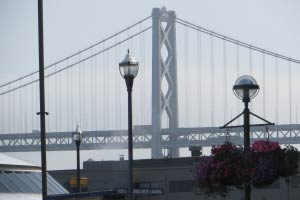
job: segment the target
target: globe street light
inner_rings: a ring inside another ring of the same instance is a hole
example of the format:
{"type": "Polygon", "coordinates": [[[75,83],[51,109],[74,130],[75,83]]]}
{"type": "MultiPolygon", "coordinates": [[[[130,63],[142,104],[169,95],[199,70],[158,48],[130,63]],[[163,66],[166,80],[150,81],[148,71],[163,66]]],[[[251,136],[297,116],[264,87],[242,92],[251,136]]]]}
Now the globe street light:
{"type": "MultiPolygon", "coordinates": [[[[233,87],[233,91],[236,96],[244,102],[244,112],[243,110],[244,116],[244,155],[248,155],[250,151],[250,111],[248,107],[248,104],[250,101],[252,99],[258,94],[259,90],[259,86],[256,81],[253,77],[247,75],[243,75],[238,78],[235,83],[233,87]]],[[[247,181],[244,186],[244,194],[245,200],[250,200],[251,196],[251,190],[250,181],[247,181]]]]}
{"type": "Polygon", "coordinates": [[[252,99],[258,94],[259,90],[259,86],[254,78],[248,75],[242,75],[244,76],[240,76],[236,81],[233,87],[233,91],[236,96],[244,102],[250,102],[251,98],[252,99]]]}
{"type": "Polygon", "coordinates": [[[76,128],[77,129],[73,132],[72,137],[73,135],[73,140],[76,144],[77,154],[77,191],[79,194],[80,190],[80,145],[83,137],[82,132],[79,128],[78,124],[76,128]]]}
{"type": "Polygon", "coordinates": [[[135,59],[129,52],[129,49],[125,57],[122,62],[119,63],[119,70],[121,75],[125,80],[127,88],[128,94],[128,147],[129,177],[129,187],[128,191],[129,197],[130,200],[133,200],[133,146],[132,125],[132,90],[134,78],[137,76],[139,68],[139,64],[135,59]]]}
{"type": "MultiPolygon", "coordinates": [[[[258,94],[259,90],[259,86],[254,78],[248,75],[243,75],[238,78],[235,83],[233,87],[233,91],[237,98],[241,99],[244,103],[244,108],[243,112],[239,114],[220,128],[222,129],[225,128],[236,128],[243,127],[244,131],[244,154],[245,156],[249,155],[250,149],[250,126],[261,126],[275,125],[276,124],[270,122],[263,118],[249,111],[248,105],[251,99],[252,99],[258,94]],[[252,124],[250,125],[250,115],[251,115],[265,122],[264,124],[252,124]],[[243,116],[244,120],[244,124],[243,125],[239,125],[229,126],[229,123],[230,124],[241,116],[243,116]]],[[[250,200],[251,196],[251,189],[250,180],[247,180],[244,186],[244,199],[246,200],[250,200]]]]}
{"type": "Polygon", "coordinates": [[[233,91],[236,96],[244,102],[244,150],[246,155],[250,150],[250,111],[248,107],[248,104],[250,101],[252,99],[258,94],[259,90],[259,86],[254,78],[248,75],[243,75],[238,78],[235,83],[233,87],[233,91]]]}

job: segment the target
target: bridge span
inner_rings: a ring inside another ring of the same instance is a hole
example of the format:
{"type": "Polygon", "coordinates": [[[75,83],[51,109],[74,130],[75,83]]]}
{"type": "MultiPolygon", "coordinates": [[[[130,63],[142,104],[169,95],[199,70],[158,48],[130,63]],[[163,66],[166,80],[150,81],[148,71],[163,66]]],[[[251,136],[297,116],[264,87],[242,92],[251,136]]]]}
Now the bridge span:
{"type": "MultiPolygon", "coordinates": [[[[163,129],[161,136],[161,144],[162,148],[166,149],[195,146],[199,146],[206,147],[220,144],[227,140],[239,145],[243,144],[243,128],[227,129],[221,129],[218,127],[203,127],[201,128],[177,128],[173,134],[170,129],[163,129]],[[170,140],[170,135],[176,135],[176,140],[170,140]]],[[[127,130],[109,130],[105,131],[87,131],[83,132],[84,136],[81,147],[82,150],[106,149],[127,149],[127,130]]],[[[268,140],[277,141],[281,144],[300,144],[300,124],[295,124],[293,125],[277,125],[268,127],[268,131],[265,127],[251,127],[251,140],[270,139],[268,140]]],[[[40,151],[40,133],[23,133],[21,134],[0,134],[0,152],[21,152],[40,151]]],[[[47,148],[48,151],[60,151],[75,150],[75,145],[73,141],[71,132],[53,132],[47,134],[46,138],[47,148]]],[[[134,148],[151,148],[152,136],[151,125],[147,125],[145,126],[136,126],[134,129],[134,148]]]]}

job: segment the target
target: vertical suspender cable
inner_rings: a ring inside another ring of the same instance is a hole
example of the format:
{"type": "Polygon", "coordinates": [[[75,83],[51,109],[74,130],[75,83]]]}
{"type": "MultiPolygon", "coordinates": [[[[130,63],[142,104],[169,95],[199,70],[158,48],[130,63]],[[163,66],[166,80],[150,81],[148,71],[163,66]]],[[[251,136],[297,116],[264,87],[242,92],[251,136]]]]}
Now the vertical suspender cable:
{"type": "MultiPolygon", "coordinates": [[[[71,120],[70,125],[71,127],[70,132],[74,126],[74,109],[75,111],[74,103],[74,99],[77,99],[75,98],[70,98],[70,105],[71,107],[70,112],[71,118],[70,116],[71,120]]],[[[70,81],[70,88],[69,88],[71,92],[72,96],[74,96],[72,95],[76,96],[76,91],[77,90],[73,89],[74,83],[75,85],[74,80],[75,72],[74,74],[74,69],[75,68],[71,69],[70,74],[71,78],[70,76],[71,81],[70,79],[71,83],[70,81]]]]}
{"type": "Polygon", "coordinates": [[[276,92],[275,90],[276,97],[275,102],[276,100],[275,105],[276,103],[275,110],[275,120],[277,125],[279,122],[278,114],[279,110],[279,79],[278,75],[279,77],[278,61],[278,57],[276,57],[275,62],[276,67],[275,65],[276,70],[275,68],[276,72],[274,73],[276,73],[275,78],[276,78],[275,83],[275,88],[276,92]]]}
{"type": "MultiPolygon", "coordinates": [[[[1,133],[4,133],[4,126],[5,122],[4,124],[4,117],[5,119],[4,115],[5,111],[4,110],[5,106],[4,103],[5,105],[4,96],[5,98],[4,94],[2,97],[1,95],[1,133]]],[[[20,114],[19,117],[21,116],[20,114]]]]}
{"type": "MultiPolygon", "coordinates": [[[[146,73],[147,68],[146,59],[146,54],[145,50],[146,52],[145,43],[145,34],[147,33],[142,33],[142,45],[143,43],[142,50],[143,54],[142,55],[142,60],[144,64],[143,63],[144,67],[144,89],[145,87],[144,92],[144,106],[148,108],[147,95],[147,93],[150,91],[148,90],[147,89],[147,78],[146,78],[148,74],[149,73],[146,73]]],[[[148,124],[147,117],[147,110],[149,109],[144,109],[144,116],[145,116],[144,120],[144,124],[148,124]]],[[[118,80],[120,80],[119,78],[118,80]]]]}
{"type": "Polygon", "coordinates": [[[186,123],[185,123],[188,128],[189,126],[189,74],[188,51],[188,42],[189,44],[188,35],[188,30],[185,26],[184,33],[184,41],[185,59],[185,109],[186,123]]]}
{"type": "MultiPolygon", "coordinates": [[[[94,131],[96,130],[96,122],[95,113],[97,112],[95,104],[96,104],[96,92],[95,88],[97,83],[96,82],[95,76],[96,70],[96,61],[98,56],[96,56],[93,60],[91,70],[91,81],[92,79],[91,83],[92,85],[91,90],[92,88],[91,92],[92,96],[92,106],[91,104],[92,113],[91,111],[92,121],[91,130],[94,131]]],[[[94,48],[92,51],[93,54],[94,50],[94,48]]]]}
{"type": "MultiPolygon", "coordinates": [[[[35,103],[36,101],[35,109],[35,113],[37,113],[39,109],[38,106],[39,106],[38,101],[39,88],[37,83],[36,82],[35,93],[35,103]]],[[[36,126],[35,124],[35,126],[38,131],[39,127],[38,129],[39,125],[39,120],[37,116],[35,116],[36,121],[35,119],[36,126]]],[[[49,108],[48,106],[46,111],[49,111],[48,107],[49,108]]],[[[49,117],[46,119],[49,120],[49,117]]],[[[44,89],[47,91],[49,90],[44,89]]],[[[48,101],[47,101],[48,103],[50,102],[48,101]]]]}
{"type": "Polygon", "coordinates": [[[214,39],[212,35],[210,36],[211,48],[211,124],[213,128],[214,126],[214,108],[215,104],[214,97],[214,75],[215,77],[214,70],[215,70],[214,67],[214,42],[213,38],[214,39]]]}
{"type": "MultiPolygon", "coordinates": [[[[147,92],[147,88],[146,75],[147,75],[146,71],[145,54],[145,33],[142,33],[140,36],[140,47],[141,57],[140,57],[143,68],[142,69],[143,75],[142,73],[143,79],[142,85],[139,90],[143,92],[143,100],[140,105],[140,107],[143,111],[142,115],[141,116],[141,124],[147,124],[146,120],[147,108],[147,100],[146,96],[147,92]]],[[[140,32],[142,29],[142,24],[140,24],[140,32]]]]}
{"type": "MultiPolygon", "coordinates": [[[[95,128],[94,126],[95,122],[94,113],[95,111],[93,105],[94,107],[94,83],[95,85],[94,80],[94,61],[96,58],[96,57],[93,59],[91,59],[90,75],[90,79],[91,97],[90,113],[91,119],[91,129],[89,130],[94,130],[95,128]]],[[[93,47],[90,51],[91,56],[93,53],[93,47]]]]}
{"type": "MultiPolygon", "coordinates": [[[[71,94],[70,87],[70,70],[68,70],[66,75],[67,77],[66,76],[67,81],[66,79],[67,83],[66,86],[67,86],[66,91],[67,103],[66,101],[67,109],[67,131],[71,131],[70,122],[70,92],[71,94]]],[[[69,65],[68,62],[69,61],[67,58],[66,63],[67,67],[69,65]]]]}
{"type": "Polygon", "coordinates": [[[25,104],[24,109],[24,119],[25,125],[24,123],[25,127],[24,126],[25,130],[26,134],[27,132],[28,128],[27,124],[28,126],[27,121],[27,108],[29,108],[25,105],[27,105],[27,94],[26,87],[24,87],[24,106],[25,104]]]}
{"type": "MultiPolygon", "coordinates": [[[[131,46],[131,44],[129,40],[126,41],[127,45],[126,44],[127,48],[132,49],[131,46]]],[[[127,34],[127,38],[131,37],[130,36],[130,30],[129,28],[126,32],[127,34]]],[[[103,42],[103,44],[104,44],[104,43],[103,42]]]]}
{"type": "MultiPolygon", "coordinates": [[[[81,83],[81,63],[79,63],[78,68],[78,97],[79,103],[78,101],[79,105],[79,115],[77,119],[79,120],[79,123],[81,127],[82,125],[82,103],[81,99],[82,101],[81,97],[82,99],[81,88],[82,84],[81,83]]],[[[80,62],[81,58],[81,54],[79,54],[78,59],[80,62]]]]}
{"type": "MultiPolygon", "coordinates": [[[[34,110],[34,84],[31,84],[31,96],[30,94],[31,98],[31,113],[33,113],[29,116],[31,116],[31,130],[35,129],[34,128],[34,118],[33,114],[35,113],[34,110]]],[[[31,76],[31,80],[34,81],[34,76],[31,76]]]]}
{"type": "MultiPolygon", "coordinates": [[[[141,34],[140,35],[140,54],[141,64],[143,67],[141,69],[142,74],[141,72],[142,80],[143,78],[142,84],[139,85],[140,88],[144,88],[140,90],[142,93],[142,101],[140,101],[140,108],[141,112],[140,113],[140,117],[139,117],[141,121],[140,124],[145,124],[145,122],[144,118],[146,110],[145,109],[146,102],[145,95],[146,84],[145,83],[145,64],[143,59],[144,49],[143,39],[144,33],[143,33],[141,34]]],[[[140,22],[139,28],[141,32],[142,30],[142,24],[140,22]]]]}
{"type": "MultiPolygon", "coordinates": [[[[20,113],[19,111],[20,125],[20,130],[22,133],[23,129],[22,131],[23,125],[22,127],[23,122],[22,117],[23,110],[22,101],[23,97],[22,96],[22,89],[23,91],[22,87],[20,90],[19,103],[20,108],[19,109],[20,113]]],[[[20,86],[22,86],[22,80],[20,80],[20,86]]]]}
{"type": "Polygon", "coordinates": [[[62,77],[61,79],[62,73],[59,73],[55,76],[58,76],[59,82],[58,81],[59,85],[58,90],[59,94],[58,99],[59,99],[58,102],[59,112],[58,117],[59,127],[59,131],[62,131],[62,118],[63,120],[62,113],[62,102],[63,104],[62,99],[62,87],[66,85],[67,84],[62,84],[62,77]]]}
{"type": "Polygon", "coordinates": [[[151,102],[151,86],[150,82],[151,76],[149,76],[151,73],[151,65],[148,65],[147,59],[148,47],[147,49],[148,41],[146,35],[148,33],[145,33],[144,40],[144,51],[143,60],[146,62],[144,62],[147,66],[145,68],[145,75],[146,73],[145,79],[147,87],[148,91],[147,89],[146,97],[148,105],[149,106],[147,110],[146,111],[146,119],[147,123],[145,124],[151,124],[150,116],[151,102]]]}
{"type": "MultiPolygon", "coordinates": [[[[106,88],[105,89],[107,101],[106,100],[106,104],[105,108],[106,107],[108,111],[106,114],[106,119],[107,117],[106,123],[107,127],[105,128],[109,129],[110,127],[110,114],[109,110],[111,109],[110,106],[110,90],[107,88],[109,84],[106,84],[106,88]]],[[[109,57],[110,55],[108,50],[106,53],[108,55],[106,56],[104,62],[105,60],[105,71],[107,71],[103,74],[108,74],[106,75],[110,76],[109,59],[109,57]]],[[[106,76],[106,81],[108,81],[108,79],[106,76]]]]}
{"type": "MultiPolygon", "coordinates": [[[[47,79],[47,83],[46,81],[45,87],[47,86],[46,94],[45,98],[46,96],[47,102],[46,100],[47,104],[45,106],[47,107],[46,110],[48,113],[50,110],[51,106],[50,106],[53,101],[53,99],[51,102],[50,97],[51,99],[50,91],[51,91],[50,89],[51,85],[49,84],[50,80],[51,79],[47,79]]],[[[47,126],[48,131],[50,131],[50,127],[51,128],[54,126],[50,126],[50,118],[53,119],[52,117],[47,117],[46,122],[47,120],[48,128],[47,126]]]]}
{"type": "Polygon", "coordinates": [[[239,44],[236,44],[236,69],[237,77],[240,76],[240,67],[239,52],[239,44]]]}
{"type": "MultiPolygon", "coordinates": [[[[118,94],[119,94],[119,78],[117,77],[115,77],[115,101],[116,99],[115,104],[115,116],[116,126],[118,130],[120,128],[119,111],[120,108],[119,105],[120,98],[118,94]]],[[[118,56],[118,48],[115,48],[115,57],[116,59],[120,58],[118,56]]],[[[119,38],[115,37],[115,43],[117,43],[117,39],[119,38]]],[[[142,109],[141,110],[142,112],[142,109]]]]}
{"type": "MultiPolygon", "coordinates": [[[[10,98],[11,94],[12,93],[8,93],[8,105],[7,109],[8,115],[8,132],[11,133],[11,110],[10,112],[11,106],[11,96],[10,98]]],[[[9,84],[9,88],[10,90],[10,86],[9,84]]]]}
{"type": "Polygon", "coordinates": [[[186,58],[187,76],[187,86],[186,84],[187,88],[187,94],[186,98],[187,102],[187,110],[186,110],[188,118],[187,119],[187,123],[189,127],[190,125],[190,95],[190,74],[189,57],[189,30],[190,29],[186,28],[186,46],[184,47],[186,47],[185,51],[186,49],[186,54],[185,58],[186,58]]]}
{"type": "MultiPolygon", "coordinates": [[[[236,44],[236,69],[237,77],[241,76],[240,75],[240,71],[239,67],[240,69],[239,53],[239,44],[236,44]]],[[[237,105],[237,113],[241,112],[240,111],[240,102],[238,101],[236,101],[237,105]]],[[[238,121],[240,125],[240,118],[238,121]]]]}
{"type": "Polygon", "coordinates": [[[252,55],[252,48],[249,48],[249,70],[251,77],[253,74],[253,63],[252,60],[253,62],[252,55]]]}
{"type": "MultiPolygon", "coordinates": [[[[249,73],[251,77],[253,75],[253,71],[252,56],[252,49],[250,45],[249,52],[249,73]]],[[[253,105],[251,102],[250,104],[250,108],[252,111],[253,107],[253,105]]]]}
{"type": "Polygon", "coordinates": [[[82,126],[84,130],[87,130],[87,123],[86,116],[85,103],[86,91],[85,87],[86,81],[86,71],[85,62],[82,62],[81,65],[81,70],[80,75],[82,80],[81,83],[81,93],[82,109],[82,126]]]}
{"type": "MultiPolygon", "coordinates": [[[[95,122],[95,130],[98,130],[98,117],[97,119],[98,115],[98,104],[99,102],[97,98],[98,86],[99,85],[97,79],[99,77],[98,74],[98,56],[95,57],[94,72],[95,72],[94,75],[94,85],[95,83],[94,92],[94,106],[95,110],[94,114],[95,122]]],[[[99,107],[100,109],[100,106],[99,107]]]]}
{"type": "Polygon", "coordinates": [[[199,125],[201,128],[202,122],[202,99],[201,101],[202,95],[202,39],[201,32],[198,31],[197,34],[197,52],[198,60],[197,58],[198,64],[198,85],[198,108],[199,106],[198,113],[199,125]]]}
{"type": "Polygon", "coordinates": [[[227,57],[226,46],[226,42],[227,41],[223,40],[223,61],[224,65],[223,63],[224,71],[223,76],[224,76],[223,80],[224,80],[223,88],[224,96],[224,116],[223,121],[227,121],[227,57]]]}
{"type": "MultiPolygon", "coordinates": [[[[54,78],[55,84],[55,130],[57,133],[58,129],[58,96],[57,92],[58,94],[57,85],[57,80],[58,82],[57,77],[59,76],[55,76],[55,80],[54,78]]],[[[57,71],[57,67],[55,64],[55,71],[57,71]]]]}
{"type": "MultiPolygon", "coordinates": [[[[106,56],[105,53],[106,55],[105,51],[102,55],[102,64],[103,64],[101,68],[102,72],[101,71],[102,75],[102,87],[103,85],[102,90],[103,90],[102,93],[103,93],[102,98],[102,102],[103,104],[102,109],[101,113],[102,111],[102,129],[106,129],[106,117],[107,117],[106,115],[108,108],[106,108],[106,74],[105,76],[106,72],[105,66],[106,68],[105,61],[106,56]]],[[[105,49],[105,41],[103,44],[103,49],[105,49]]]]}
{"type": "Polygon", "coordinates": [[[298,124],[298,106],[296,106],[295,119],[295,124],[298,124]]]}
{"type": "Polygon", "coordinates": [[[289,60],[288,64],[288,68],[289,72],[288,76],[290,77],[288,77],[289,83],[289,123],[292,124],[292,88],[291,84],[292,80],[290,79],[292,79],[291,70],[291,63],[289,60]]]}
{"type": "MultiPolygon", "coordinates": [[[[16,91],[13,91],[13,133],[16,133],[16,122],[15,124],[16,120],[16,102],[15,98],[16,94],[16,91]]],[[[33,116],[32,117],[33,119],[33,116]]]]}
{"type": "Polygon", "coordinates": [[[263,73],[263,87],[262,85],[263,89],[263,116],[265,119],[266,115],[266,89],[267,91],[266,84],[266,72],[265,57],[265,53],[262,54],[263,58],[262,56],[263,73]]]}

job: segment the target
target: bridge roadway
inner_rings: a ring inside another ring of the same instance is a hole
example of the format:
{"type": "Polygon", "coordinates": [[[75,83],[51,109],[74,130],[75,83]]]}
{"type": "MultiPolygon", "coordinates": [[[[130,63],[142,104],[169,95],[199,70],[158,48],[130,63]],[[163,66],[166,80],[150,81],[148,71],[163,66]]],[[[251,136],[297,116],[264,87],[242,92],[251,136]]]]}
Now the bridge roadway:
{"type": "MultiPolygon", "coordinates": [[[[170,129],[162,129],[161,144],[162,148],[180,147],[199,146],[205,147],[220,144],[227,140],[239,145],[243,145],[243,128],[237,128],[228,130],[217,127],[208,127],[204,128],[178,128],[174,133],[177,137],[177,142],[170,142],[170,129]]],[[[83,132],[84,136],[81,147],[82,150],[102,149],[127,149],[127,130],[108,130],[106,131],[87,131],[83,132]]],[[[300,144],[300,124],[293,125],[280,125],[270,126],[267,134],[265,127],[251,127],[251,140],[269,139],[273,141],[277,141],[281,144],[300,144]]],[[[40,151],[40,135],[38,131],[37,133],[0,134],[0,152],[19,152],[40,151]]],[[[49,132],[46,136],[47,151],[54,151],[75,150],[75,145],[72,139],[72,132],[49,132]]],[[[151,140],[152,136],[151,131],[151,126],[136,126],[133,131],[134,137],[134,148],[151,148],[151,140]]]]}

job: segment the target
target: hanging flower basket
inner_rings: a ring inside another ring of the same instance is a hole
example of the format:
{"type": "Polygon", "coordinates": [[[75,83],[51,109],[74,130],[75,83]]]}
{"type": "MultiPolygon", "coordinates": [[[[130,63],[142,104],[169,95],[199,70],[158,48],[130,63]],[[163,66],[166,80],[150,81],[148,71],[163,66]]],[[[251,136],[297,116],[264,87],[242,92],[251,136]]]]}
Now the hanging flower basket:
{"type": "Polygon", "coordinates": [[[248,170],[246,167],[246,163],[244,158],[242,149],[235,146],[231,143],[224,143],[224,144],[212,148],[211,152],[212,156],[208,157],[204,157],[201,161],[197,171],[198,173],[198,182],[200,186],[205,192],[209,194],[214,193],[226,196],[227,190],[227,186],[240,186],[245,180],[247,178],[248,170]]]}
{"type": "Polygon", "coordinates": [[[249,181],[256,187],[261,187],[272,183],[280,177],[284,177],[292,175],[298,172],[298,166],[299,154],[297,149],[292,146],[286,146],[283,150],[277,142],[260,140],[262,141],[257,141],[252,144],[250,153],[246,155],[243,153],[243,149],[236,146],[231,143],[227,142],[219,146],[212,147],[211,156],[207,157],[203,157],[197,169],[198,181],[200,187],[208,194],[219,194],[225,197],[228,191],[226,186],[234,186],[238,188],[242,188],[243,184],[249,181]]]}
{"type": "Polygon", "coordinates": [[[254,163],[254,173],[251,178],[253,186],[259,187],[273,183],[273,182],[279,178],[280,174],[280,164],[281,166],[283,159],[284,161],[284,153],[280,147],[278,142],[259,140],[261,141],[255,141],[252,145],[251,149],[252,153],[251,155],[253,159],[252,159],[254,163]]]}
{"type": "Polygon", "coordinates": [[[288,145],[283,149],[284,155],[283,165],[282,163],[281,165],[280,172],[280,176],[285,177],[294,175],[298,173],[299,172],[298,169],[299,153],[297,149],[297,148],[294,147],[290,145],[288,145]]]}

